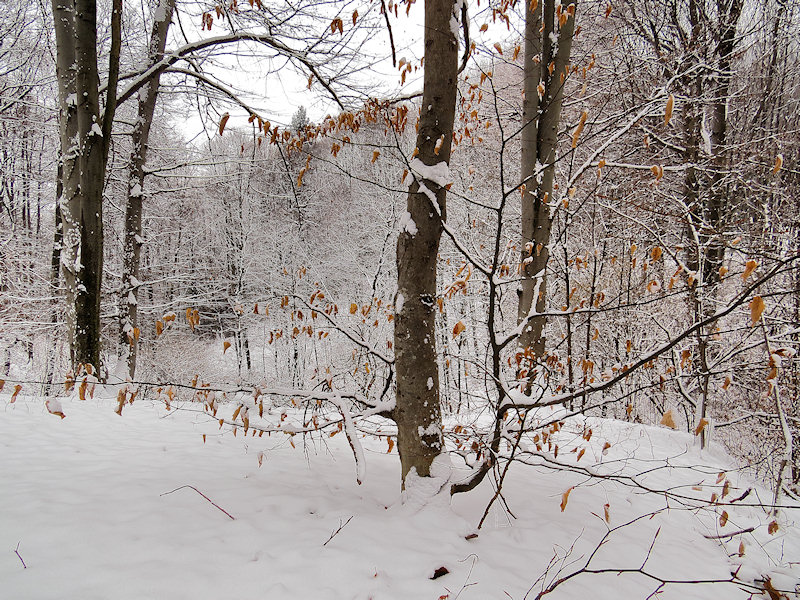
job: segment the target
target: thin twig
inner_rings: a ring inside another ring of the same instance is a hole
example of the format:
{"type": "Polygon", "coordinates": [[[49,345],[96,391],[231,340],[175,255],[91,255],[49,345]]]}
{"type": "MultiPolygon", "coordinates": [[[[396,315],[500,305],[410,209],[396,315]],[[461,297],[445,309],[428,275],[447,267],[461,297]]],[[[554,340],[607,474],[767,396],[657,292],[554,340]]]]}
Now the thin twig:
{"type": "Polygon", "coordinates": [[[716,535],[710,535],[702,534],[707,539],[723,539],[737,536],[737,535],[749,533],[754,531],[756,527],[749,527],[744,529],[729,533],[716,535]]]}
{"type": "Polygon", "coordinates": [[[211,504],[230,518],[232,520],[236,520],[233,516],[193,486],[189,485],[184,485],[170,491],[160,494],[160,496],[168,495],[177,491],[185,488],[189,488],[195,491],[205,499],[211,504]]]}
{"type": "Polygon", "coordinates": [[[340,524],[338,528],[332,532],[330,536],[327,541],[322,544],[325,546],[353,519],[354,515],[350,516],[343,524],[340,519],[340,524]]]}
{"type": "Polygon", "coordinates": [[[385,0],[381,0],[381,11],[384,15],[387,28],[389,34],[389,38],[392,55],[392,66],[396,68],[396,53],[391,25],[390,23],[388,11],[385,2],[385,0]]]}
{"type": "Polygon", "coordinates": [[[22,564],[24,569],[27,569],[27,566],[24,560],[18,551],[21,541],[18,543],[14,552],[18,557],[22,564]]]}

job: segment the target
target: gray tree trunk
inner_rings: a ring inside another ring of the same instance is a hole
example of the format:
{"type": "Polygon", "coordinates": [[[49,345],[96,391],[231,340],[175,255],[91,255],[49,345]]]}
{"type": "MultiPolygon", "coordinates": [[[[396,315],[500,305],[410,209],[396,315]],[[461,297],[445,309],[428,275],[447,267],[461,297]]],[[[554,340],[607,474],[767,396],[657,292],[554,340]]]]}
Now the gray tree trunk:
{"type": "MultiPolygon", "coordinates": [[[[140,281],[140,254],[142,243],[142,222],[144,179],[149,136],[155,110],[161,73],[157,73],[139,92],[137,116],[132,134],[132,150],[129,162],[125,220],[122,281],[120,292],[119,321],[119,360],[126,362],[128,377],[134,379],[138,353],[138,304],[140,281]]],[[[152,65],[162,58],[176,0],[160,0],[155,16],[148,51],[148,65],[152,65]]]]}
{"type": "MultiPolygon", "coordinates": [[[[536,313],[544,312],[546,305],[547,275],[546,271],[550,253],[549,247],[552,222],[551,209],[556,160],[557,134],[562,105],[566,69],[569,64],[575,23],[574,13],[567,13],[567,21],[560,27],[554,0],[544,0],[537,3],[527,3],[525,32],[524,85],[521,180],[525,187],[522,202],[522,270],[522,281],[519,289],[518,322],[526,320],[534,307],[536,313]]],[[[546,345],[546,317],[540,314],[529,319],[519,339],[519,347],[533,358],[544,356],[546,345]]]]}
{"type": "MultiPolygon", "coordinates": [[[[446,189],[425,177],[416,176],[409,190],[407,209],[414,224],[400,233],[397,245],[398,290],[394,340],[397,380],[394,416],[398,430],[398,448],[400,456],[403,485],[412,469],[421,477],[431,477],[431,463],[444,451],[441,427],[441,414],[435,328],[437,256],[445,211],[446,189]]],[[[460,10],[452,0],[425,0],[425,62],[423,99],[417,139],[418,159],[427,166],[449,163],[455,109],[457,82],[458,41],[450,23],[460,18],[460,10]]]]}

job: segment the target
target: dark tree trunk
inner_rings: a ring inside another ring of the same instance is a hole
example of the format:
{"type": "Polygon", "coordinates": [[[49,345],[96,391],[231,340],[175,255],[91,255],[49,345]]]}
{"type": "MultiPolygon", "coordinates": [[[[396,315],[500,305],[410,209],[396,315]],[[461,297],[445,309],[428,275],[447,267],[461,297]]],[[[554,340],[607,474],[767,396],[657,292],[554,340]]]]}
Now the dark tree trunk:
{"type": "Polygon", "coordinates": [[[62,272],[67,299],[67,322],[72,366],[90,365],[99,373],[100,363],[100,308],[103,256],[102,194],[115,106],[121,39],[121,0],[114,0],[111,24],[112,35],[105,112],[101,115],[98,71],[96,5],[95,0],[52,0],[57,52],[57,76],[59,85],[62,189],[62,196],[58,199],[63,221],[62,272]]]}

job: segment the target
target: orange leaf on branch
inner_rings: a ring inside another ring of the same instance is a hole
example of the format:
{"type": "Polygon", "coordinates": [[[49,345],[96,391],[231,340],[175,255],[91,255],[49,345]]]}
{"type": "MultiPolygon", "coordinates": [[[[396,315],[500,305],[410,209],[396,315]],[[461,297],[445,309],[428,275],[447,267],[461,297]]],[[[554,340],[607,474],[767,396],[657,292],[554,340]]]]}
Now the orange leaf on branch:
{"type": "Polygon", "coordinates": [[[227,123],[231,115],[227,112],[221,117],[219,125],[219,136],[223,135],[224,130],[227,123]]]}
{"type": "Polygon", "coordinates": [[[765,309],[765,303],[762,297],[756,296],[750,301],[749,306],[751,314],[751,323],[753,326],[760,321],[762,315],[765,309]]]}
{"type": "Polygon", "coordinates": [[[453,337],[454,339],[464,331],[465,331],[466,327],[463,321],[458,321],[460,322],[457,322],[453,329],[453,337]]]}

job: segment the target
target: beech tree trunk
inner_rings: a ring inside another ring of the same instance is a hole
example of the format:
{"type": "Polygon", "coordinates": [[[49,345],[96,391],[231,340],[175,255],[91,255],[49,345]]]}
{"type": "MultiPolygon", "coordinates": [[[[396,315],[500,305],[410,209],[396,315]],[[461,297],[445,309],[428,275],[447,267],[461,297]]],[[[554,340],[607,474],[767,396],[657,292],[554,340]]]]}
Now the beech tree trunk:
{"type": "Polygon", "coordinates": [[[457,86],[458,41],[451,21],[460,22],[460,4],[449,0],[425,0],[425,62],[423,98],[417,138],[418,155],[412,165],[418,164],[417,172],[409,190],[407,209],[410,217],[397,242],[398,287],[394,338],[395,360],[397,378],[394,416],[398,430],[398,448],[401,460],[403,487],[411,470],[421,477],[431,477],[431,462],[444,451],[441,424],[441,414],[435,328],[437,257],[443,221],[446,217],[446,195],[445,182],[424,167],[446,167],[450,159],[457,86]]]}
{"type": "Polygon", "coordinates": [[[527,3],[525,33],[524,86],[521,173],[521,182],[526,187],[522,199],[522,266],[521,270],[522,280],[518,293],[518,323],[528,320],[519,339],[519,347],[531,359],[541,358],[545,354],[546,342],[545,330],[546,318],[543,314],[546,306],[547,269],[550,253],[549,247],[552,223],[553,188],[555,173],[557,134],[563,100],[563,90],[570,58],[575,22],[575,4],[570,11],[565,8],[566,20],[561,26],[555,7],[555,0],[527,3]],[[537,315],[531,317],[532,307],[537,315]]]}
{"type": "MultiPolygon", "coordinates": [[[[158,94],[160,71],[143,86],[139,93],[137,116],[132,134],[132,150],[128,168],[128,180],[126,204],[122,278],[120,293],[119,322],[119,361],[125,361],[128,375],[133,380],[135,374],[138,352],[139,329],[138,324],[138,299],[140,283],[140,254],[142,243],[142,218],[144,190],[145,166],[150,132],[158,94]]],[[[160,0],[156,10],[148,51],[148,66],[153,64],[163,57],[167,35],[173,15],[175,0],[160,0]]]]}
{"type": "Polygon", "coordinates": [[[63,225],[63,240],[61,252],[61,266],[67,302],[67,325],[73,370],[89,366],[100,372],[100,306],[103,259],[103,229],[102,196],[112,123],[115,110],[121,36],[121,0],[114,0],[112,11],[112,35],[105,111],[101,114],[98,71],[96,5],[95,0],[52,0],[57,54],[57,75],[59,90],[59,125],[61,145],[60,167],[62,176],[61,195],[58,199],[63,225]]]}

